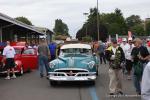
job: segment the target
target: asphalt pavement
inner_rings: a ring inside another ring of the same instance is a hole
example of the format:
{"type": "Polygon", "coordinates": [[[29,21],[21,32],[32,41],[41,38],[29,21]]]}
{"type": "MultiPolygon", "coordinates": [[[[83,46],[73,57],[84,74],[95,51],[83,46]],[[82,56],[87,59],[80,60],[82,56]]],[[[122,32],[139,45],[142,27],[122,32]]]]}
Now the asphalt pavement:
{"type": "Polygon", "coordinates": [[[99,75],[95,85],[88,84],[84,82],[75,82],[77,83],[70,82],[64,83],[60,83],[54,87],[50,86],[49,82],[45,77],[40,79],[38,71],[34,71],[30,73],[26,73],[22,76],[18,76],[17,79],[5,80],[4,81],[4,76],[0,76],[0,100],[141,100],[139,96],[136,95],[135,90],[133,86],[133,82],[128,80],[123,76],[123,80],[122,78],[123,84],[123,90],[125,95],[121,96],[109,96],[108,93],[109,93],[108,86],[109,82],[108,71],[108,65],[101,65],[99,69],[99,75]]]}

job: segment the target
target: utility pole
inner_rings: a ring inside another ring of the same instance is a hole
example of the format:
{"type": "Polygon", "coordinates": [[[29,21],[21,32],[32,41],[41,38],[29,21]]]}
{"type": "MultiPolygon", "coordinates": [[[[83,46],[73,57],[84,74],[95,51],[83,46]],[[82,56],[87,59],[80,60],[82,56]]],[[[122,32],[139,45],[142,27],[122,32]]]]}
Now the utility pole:
{"type": "Polygon", "coordinates": [[[99,9],[98,4],[98,0],[97,1],[97,32],[98,42],[99,40],[99,9]]]}
{"type": "Polygon", "coordinates": [[[86,20],[88,13],[83,13],[84,16],[85,14],[85,23],[86,33],[86,37],[87,35],[87,29],[86,20]]]}

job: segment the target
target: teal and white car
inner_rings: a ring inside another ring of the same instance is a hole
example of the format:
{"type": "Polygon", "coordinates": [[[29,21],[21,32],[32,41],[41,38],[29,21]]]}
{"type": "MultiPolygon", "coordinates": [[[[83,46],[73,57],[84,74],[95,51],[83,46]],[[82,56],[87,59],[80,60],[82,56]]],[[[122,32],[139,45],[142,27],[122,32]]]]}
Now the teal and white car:
{"type": "Polygon", "coordinates": [[[49,80],[51,85],[53,85],[58,81],[90,81],[95,82],[96,78],[97,78],[98,72],[99,61],[96,55],[92,53],[91,46],[87,44],[75,43],[77,44],[66,44],[62,46],[61,45],[59,57],[56,59],[50,62],[49,63],[49,68],[50,66],[49,73],[49,80]]]}

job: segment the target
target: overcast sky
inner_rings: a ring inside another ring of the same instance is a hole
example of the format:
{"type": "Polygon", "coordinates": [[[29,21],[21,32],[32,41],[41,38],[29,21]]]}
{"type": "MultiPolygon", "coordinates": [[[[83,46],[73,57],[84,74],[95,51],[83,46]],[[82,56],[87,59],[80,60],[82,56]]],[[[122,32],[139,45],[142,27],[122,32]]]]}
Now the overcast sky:
{"type": "MultiPolygon", "coordinates": [[[[11,17],[15,17],[22,16],[26,17],[36,26],[46,27],[52,30],[54,26],[55,19],[61,19],[68,25],[70,34],[73,35],[80,29],[86,17],[82,14],[89,11],[89,9],[93,7],[96,7],[96,0],[0,0],[0,12],[5,14],[11,17]]],[[[142,19],[145,19],[146,17],[150,17],[150,0],[99,0],[99,9],[100,13],[107,13],[112,12],[117,8],[121,9],[125,17],[127,17],[133,14],[135,14],[140,15],[142,19]]]]}

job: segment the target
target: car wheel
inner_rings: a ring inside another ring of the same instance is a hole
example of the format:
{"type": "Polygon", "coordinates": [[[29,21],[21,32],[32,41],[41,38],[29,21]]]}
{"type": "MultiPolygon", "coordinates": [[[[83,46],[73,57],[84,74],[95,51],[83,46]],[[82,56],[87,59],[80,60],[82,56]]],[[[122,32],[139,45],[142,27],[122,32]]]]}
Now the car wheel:
{"type": "Polygon", "coordinates": [[[23,65],[20,69],[19,75],[23,76],[22,75],[24,74],[23,65]]]}
{"type": "Polygon", "coordinates": [[[26,72],[28,73],[32,72],[31,71],[30,67],[28,67],[26,72]]]}
{"type": "Polygon", "coordinates": [[[95,85],[95,81],[90,81],[90,85],[95,85]]]}
{"type": "Polygon", "coordinates": [[[56,86],[57,84],[57,82],[55,81],[48,81],[50,82],[50,86],[56,86]]]}

